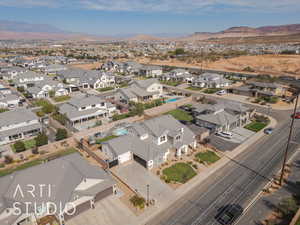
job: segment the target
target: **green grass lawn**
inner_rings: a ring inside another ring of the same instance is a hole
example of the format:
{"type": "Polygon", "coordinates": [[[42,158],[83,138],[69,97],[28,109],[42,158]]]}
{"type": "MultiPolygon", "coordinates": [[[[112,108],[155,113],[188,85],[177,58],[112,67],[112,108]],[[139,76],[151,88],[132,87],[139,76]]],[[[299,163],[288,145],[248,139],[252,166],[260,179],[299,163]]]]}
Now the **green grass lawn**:
{"type": "Polygon", "coordinates": [[[205,151],[207,152],[201,152],[197,154],[196,155],[196,159],[200,161],[201,163],[201,161],[205,162],[209,164],[212,164],[219,160],[220,158],[215,152],[209,151],[205,151]]]}
{"type": "Polygon", "coordinates": [[[97,91],[102,92],[113,90],[114,90],[114,87],[104,87],[106,88],[101,88],[97,89],[97,91]]]}
{"type": "Polygon", "coordinates": [[[53,100],[56,102],[61,102],[69,100],[71,97],[66,95],[67,96],[61,96],[53,97],[53,100]]]}
{"type": "Polygon", "coordinates": [[[175,182],[184,183],[185,183],[192,178],[197,174],[189,164],[185,163],[176,163],[170,167],[163,170],[162,172],[165,177],[166,180],[175,182]]]}
{"type": "Polygon", "coordinates": [[[258,132],[267,126],[267,123],[259,122],[255,121],[253,122],[252,122],[244,127],[245,128],[254,132],[258,132]]]}
{"type": "MultiPolygon", "coordinates": [[[[27,140],[23,141],[25,146],[26,151],[28,149],[30,149],[36,146],[36,142],[35,139],[29,139],[31,140],[27,140]]],[[[11,147],[14,152],[16,152],[16,148],[15,150],[14,144],[12,144],[11,147]]]]}
{"type": "Polygon", "coordinates": [[[177,86],[181,84],[181,82],[177,81],[160,81],[161,84],[163,84],[171,86],[177,86]]]}
{"type": "Polygon", "coordinates": [[[185,121],[192,121],[193,119],[193,117],[188,113],[184,111],[179,109],[175,109],[175,110],[170,111],[165,114],[167,114],[171,115],[178,120],[185,121]]]}
{"type": "Polygon", "coordinates": [[[204,88],[196,87],[190,87],[186,88],[187,90],[198,91],[204,90],[202,89],[204,88]]]}
{"type": "Polygon", "coordinates": [[[217,88],[206,88],[208,89],[204,89],[203,93],[209,94],[213,94],[223,89],[217,88]]]}
{"type": "Polygon", "coordinates": [[[96,142],[97,144],[101,144],[102,143],[110,140],[117,137],[118,136],[112,135],[111,136],[103,137],[105,138],[97,139],[96,142]]]}

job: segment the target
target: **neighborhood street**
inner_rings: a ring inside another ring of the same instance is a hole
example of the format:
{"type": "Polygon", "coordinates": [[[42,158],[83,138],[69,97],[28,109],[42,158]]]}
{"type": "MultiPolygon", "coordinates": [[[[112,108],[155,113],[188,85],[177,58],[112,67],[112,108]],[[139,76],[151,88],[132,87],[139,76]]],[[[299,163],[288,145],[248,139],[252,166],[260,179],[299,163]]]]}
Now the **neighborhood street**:
{"type": "MultiPolygon", "coordinates": [[[[223,168],[215,173],[215,175],[198,186],[179,200],[165,211],[151,221],[146,224],[148,225],[199,225],[218,224],[215,218],[220,208],[229,204],[238,204],[245,208],[258,193],[280,168],[287,139],[290,122],[290,116],[291,112],[285,111],[273,111],[272,115],[279,123],[272,135],[263,137],[253,145],[249,146],[243,153],[234,159],[223,168]]],[[[300,125],[299,121],[296,121],[294,135],[290,150],[290,155],[297,150],[299,145],[300,125]]]]}

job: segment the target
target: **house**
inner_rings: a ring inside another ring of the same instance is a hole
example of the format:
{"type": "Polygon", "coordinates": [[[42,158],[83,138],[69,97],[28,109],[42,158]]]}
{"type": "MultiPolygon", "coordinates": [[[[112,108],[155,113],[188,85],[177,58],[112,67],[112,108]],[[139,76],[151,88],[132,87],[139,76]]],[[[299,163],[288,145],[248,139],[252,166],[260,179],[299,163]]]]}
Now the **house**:
{"type": "Polygon", "coordinates": [[[124,68],[123,63],[115,61],[109,61],[101,65],[100,69],[106,71],[112,72],[116,72],[123,73],[124,72],[124,68]]]}
{"type": "Polygon", "coordinates": [[[41,74],[32,71],[28,71],[21,74],[21,75],[16,77],[13,81],[14,84],[18,87],[22,87],[26,88],[29,87],[34,86],[35,83],[38,82],[46,80],[47,77],[45,75],[41,74]]]}
{"type": "Polygon", "coordinates": [[[282,97],[286,95],[287,89],[283,86],[279,84],[274,83],[258,82],[248,82],[247,84],[239,87],[232,88],[231,91],[232,92],[235,94],[247,96],[252,97],[261,97],[266,96],[270,97],[275,96],[282,97]]]}
{"type": "Polygon", "coordinates": [[[160,66],[152,65],[148,65],[146,66],[142,66],[144,67],[140,68],[139,75],[147,77],[159,77],[163,74],[162,67],[160,66]]]}
{"type": "Polygon", "coordinates": [[[117,93],[115,95],[115,100],[126,103],[126,104],[130,102],[130,101],[135,102],[145,102],[155,100],[161,98],[163,93],[163,88],[162,84],[160,84],[158,80],[154,78],[150,78],[152,79],[140,80],[136,80],[131,83],[129,87],[125,88],[118,89],[117,93]]]}
{"type": "Polygon", "coordinates": [[[160,79],[164,81],[170,81],[181,82],[192,83],[195,77],[186,70],[182,69],[175,69],[171,71],[162,75],[160,79]]]}
{"type": "Polygon", "coordinates": [[[169,155],[173,154],[178,157],[189,152],[189,148],[195,148],[197,143],[195,139],[195,136],[189,128],[182,124],[170,115],[165,115],[154,118],[141,122],[137,122],[126,128],[128,132],[127,134],[102,143],[102,150],[108,157],[109,163],[116,162],[115,164],[121,164],[133,160],[137,161],[145,167],[149,169],[155,168],[167,161],[169,155]]]}
{"type": "Polygon", "coordinates": [[[11,89],[7,87],[3,86],[5,85],[0,84],[0,94],[7,95],[12,93],[11,89]]]}
{"type": "Polygon", "coordinates": [[[4,67],[0,68],[0,72],[1,76],[4,80],[12,80],[14,79],[21,74],[27,71],[27,70],[21,67],[13,66],[11,67],[4,67]]]}
{"type": "Polygon", "coordinates": [[[109,72],[97,71],[78,69],[69,69],[67,70],[58,72],[57,74],[62,81],[71,85],[75,85],[76,87],[86,89],[90,88],[95,89],[101,88],[110,87],[115,85],[115,76],[111,73],[109,72]]]}
{"type": "Polygon", "coordinates": [[[48,65],[45,67],[41,69],[41,71],[47,74],[54,74],[54,75],[61,71],[67,70],[67,69],[64,65],[58,64],[51,64],[49,65],[48,65]]]}
{"type": "Polygon", "coordinates": [[[15,94],[1,94],[1,91],[0,93],[0,108],[14,108],[18,106],[21,99],[20,96],[19,96],[15,94]]]}
{"type": "Polygon", "coordinates": [[[26,92],[31,95],[32,98],[46,98],[50,97],[51,94],[49,93],[53,92],[53,96],[57,97],[60,96],[68,95],[69,93],[65,86],[67,86],[64,84],[53,80],[47,79],[47,80],[36,82],[34,86],[26,89],[26,92]]]}
{"type": "Polygon", "coordinates": [[[211,132],[228,131],[232,130],[238,127],[242,127],[248,123],[254,114],[255,110],[246,107],[241,104],[235,103],[231,103],[219,103],[215,105],[199,104],[193,105],[193,109],[192,111],[196,125],[209,129],[211,132]]]}
{"type": "Polygon", "coordinates": [[[64,224],[69,220],[79,215],[85,211],[91,210],[102,200],[115,193],[116,183],[110,175],[101,168],[90,164],[77,153],[75,153],[60,158],[49,161],[45,163],[22,170],[0,178],[0,225],[41,224],[37,222],[50,215],[56,217],[60,225],[64,224]]]}
{"type": "Polygon", "coordinates": [[[27,109],[20,108],[12,111],[10,111],[4,112],[0,114],[0,145],[6,144],[29,137],[35,136],[42,131],[42,127],[40,123],[39,119],[31,110],[27,109]]]}
{"type": "Polygon", "coordinates": [[[127,61],[129,62],[125,62],[123,65],[123,73],[131,74],[133,75],[137,75],[139,74],[141,69],[143,68],[143,65],[140,64],[136,62],[127,61]]]}
{"type": "Polygon", "coordinates": [[[91,95],[81,95],[83,96],[78,96],[71,99],[70,101],[59,106],[59,113],[63,115],[65,115],[68,120],[69,124],[73,126],[77,124],[81,124],[88,121],[95,120],[100,120],[104,118],[108,118],[112,116],[116,110],[116,107],[110,103],[105,101],[105,100],[97,96],[91,95]]]}
{"type": "Polygon", "coordinates": [[[192,86],[196,87],[205,88],[219,88],[228,87],[231,83],[231,81],[224,78],[223,75],[221,75],[213,73],[203,73],[193,80],[192,85],[192,86]]]}

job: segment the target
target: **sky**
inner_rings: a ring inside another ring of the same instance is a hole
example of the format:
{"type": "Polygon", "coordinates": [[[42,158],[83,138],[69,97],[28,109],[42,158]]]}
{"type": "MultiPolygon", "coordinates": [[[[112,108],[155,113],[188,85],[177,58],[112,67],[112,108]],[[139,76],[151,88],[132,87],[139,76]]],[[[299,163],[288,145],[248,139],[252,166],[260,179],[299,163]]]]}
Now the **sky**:
{"type": "Polygon", "coordinates": [[[18,21],[30,23],[49,24],[68,31],[92,34],[103,35],[148,34],[188,34],[196,32],[215,32],[235,26],[248,26],[257,27],[267,25],[275,25],[300,23],[300,0],[0,0],[0,20],[5,20],[18,21]]]}

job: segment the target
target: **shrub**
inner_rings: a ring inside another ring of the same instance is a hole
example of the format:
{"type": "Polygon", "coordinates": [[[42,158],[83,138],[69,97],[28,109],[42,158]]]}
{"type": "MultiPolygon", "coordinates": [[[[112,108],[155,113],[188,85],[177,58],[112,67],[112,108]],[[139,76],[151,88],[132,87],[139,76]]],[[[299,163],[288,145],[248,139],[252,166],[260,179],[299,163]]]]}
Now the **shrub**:
{"type": "Polygon", "coordinates": [[[18,153],[21,152],[22,152],[26,150],[26,149],[25,145],[23,141],[18,141],[14,143],[14,147],[17,153],[18,151],[18,153]]]}
{"type": "Polygon", "coordinates": [[[4,158],[4,162],[7,164],[11,164],[13,162],[13,158],[11,156],[7,155],[5,155],[4,158]]]}
{"type": "Polygon", "coordinates": [[[36,144],[37,147],[42,146],[48,144],[48,138],[46,134],[45,133],[41,133],[35,138],[36,144]]]}
{"type": "Polygon", "coordinates": [[[58,130],[57,128],[56,137],[56,141],[59,141],[67,138],[68,136],[67,131],[68,130],[64,129],[59,128],[58,130]]]}
{"type": "Polygon", "coordinates": [[[33,152],[31,153],[35,155],[40,153],[39,152],[39,151],[37,147],[33,148],[31,151],[33,152]]]}
{"type": "Polygon", "coordinates": [[[37,113],[36,111],[36,115],[39,117],[44,117],[45,115],[46,114],[42,111],[38,111],[37,113]]]}
{"type": "Polygon", "coordinates": [[[130,197],[130,202],[136,207],[140,207],[138,208],[143,209],[145,206],[145,200],[144,198],[137,195],[134,195],[131,199],[130,197]]]}

